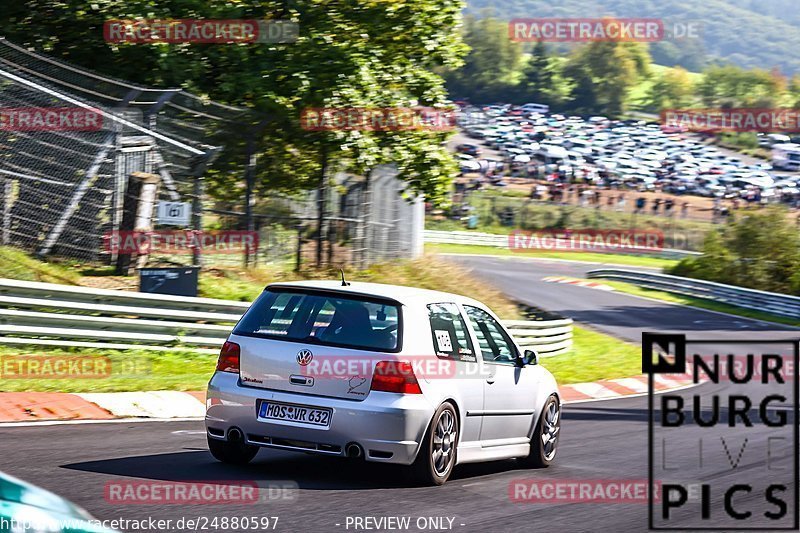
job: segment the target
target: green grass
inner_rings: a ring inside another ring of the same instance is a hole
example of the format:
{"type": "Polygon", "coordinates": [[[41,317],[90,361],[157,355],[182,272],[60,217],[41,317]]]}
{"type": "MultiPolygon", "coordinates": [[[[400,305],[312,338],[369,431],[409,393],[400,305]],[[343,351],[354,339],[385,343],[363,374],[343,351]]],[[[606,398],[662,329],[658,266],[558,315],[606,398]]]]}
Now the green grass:
{"type": "MultiPolygon", "coordinates": [[[[82,392],[150,391],[157,390],[194,391],[204,390],[214,370],[216,356],[212,354],[199,354],[191,352],[153,352],[141,350],[130,351],[40,348],[34,351],[18,347],[0,347],[0,365],[6,365],[0,385],[0,392],[21,392],[25,391],[77,393],[82,392]],[[57,359],[84,358],[99,358],[103,364],[110,361],[110,371],[98,377],[68,377],[61,379],[38,379],[13,377],[18,359],[28,356],[44,356],[57,359]]],[[[570,352],[550,358],[543,358],[541,364],[554,374],[559,384],[584,382],[635,375],[640,373],[641,355],[638,347],[603,334],[579,327],[574,327],[574,346],[570,352]]]]}
{"type": "Polygon", "coordinates": [[[549,252],[545,251],[515,252],[507,248],[473,245],[449,244],[432,244],[425,244],[425,252],[436,253],[499,255],[512,257],[554,259],[562,259],[631,266],[659,268],[668,268],[677,264],[678,260],[649,256],[575,252],[549,252]]]}
{"type": "Polygon", "coordinates": [[[541,359],[541,365],[551,371],[560,385],[574,383],[590,382],[602,379],[609,379],[633,376],[641,374],[641,350],[639,346],[619,340],[614,337],[576,326],[573,329],[573,347],[570,352],[552,357],[541,359]]]}
{"type": "Polygon", "coordinates": [[[213,373],[217,356],[213,354],[200,354],[193,352],[158,352],[142,350],[109,350],[39,347],[33,348],[0,346],[0,367],[3,371],[0,381],[0,391],[9,392],[33,391],[44,392],[101,392],[165,390],[192,391],[204,390],[209,379],[213,373]],[[94,375],[74,376],[52,379],[35,378],[29,372],[26,377],[19,375],[18,362],[22,357],[41,357],[54,358],[52,362],[74,358],[88,359],[97,358],[92,364],[104,365],[107,370],[94,375]]]}
{"type": "Polygon", "coordinates": [[[603,280],[604,284],[610,285],[618,291],[633,295],[651,298],[667,302],[696,307],[743,317],[750,318],[794,326],[800,326],[800,321],[790,318],[759,311],[742,308],[709,300],[645,288],[626,282],[603,280]]]}
{"type": "Polygon", "coordinates": [[[22,251],[11,247],[0,247],[0,277],[25,281],[38,281],[73,285],[78,283],[80,275],[75,269],[68,265],[44,262],[34,258],[22,251]]]}

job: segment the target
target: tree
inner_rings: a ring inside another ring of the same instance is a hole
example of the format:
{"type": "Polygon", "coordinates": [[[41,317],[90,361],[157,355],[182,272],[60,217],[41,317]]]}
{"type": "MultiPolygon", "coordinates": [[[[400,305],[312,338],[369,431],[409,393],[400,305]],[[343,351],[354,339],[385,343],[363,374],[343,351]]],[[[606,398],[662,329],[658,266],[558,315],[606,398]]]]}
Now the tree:
{"type": "Polygon", "coordinates": [[[787,88],[789,103],[790,106],[795,108],[800,107],[800,75],[796,74],[787,82],[787,88]]]}
{"type": "Polygon", "coordinates": [[[522,91],[526,99],[532,102],[545,103],[550,103],[549,94],[554,82],[554,75],[544,42],[538,41],[534,47],[531,56],[523,73],[522,91]]]}
{"type": "MultiPolygon", "coordinates": [[[[639,43],[626,43],[611,41],[597,41],[580,48],[574,52],[565,68],[565,74],[575,79],[575,95],[585,100],[590,93],[594,98],[593,112],[599,112],[612,117],[619,117],[625,109],[625,104],[629,90],[640,78],[649,76],[650,59],[646,46],[639,43]]],[[[572,106],[577,110],[584,110],[582,106],[576,103],[572,106]]]]}
{"type": "Polygon", "coordinates": [[[551,57],[544,43],[539,40],[534,47],[527,64],[523,71],[523,78],[519,85],[518,95],[518,101],[544,103],[556,108],[560,107],[569,94],[571,88],[569,81],[565,79],[560,67],[561,61],[557,58],[551,57]]]}
{"type": "MultiPolygon", "coordinates": [[[[442,108],[448,104],[443,79],[432,72],[439,68],[457,68],[466,50],[460,38],[461,3],[448,0],[303,0],[283,1],[247,0],[98,0],[92,3],[76,0],[23,0],[1,14],[0,27],[10,39],[97,71],[145,85],[180,86],[220,102],[245,106],[272,117],[272,122],[258,133],[256,141],[258,156],[256,194],[263,196],[276,188],[291,190],[319,187],[324,191],[331,173],[342,169],[365,174],[377,165],[394,161],[413,188],[435,201],[441,198],[457,167],[443,145],[448,134],[436,132],[307,131],[299,121],[304,109],[318,107],[359,108],[424,106],[442,108]],[[206,18],[219,19],[280,19],[298,22],[300,30],[298,41],[290,44],[132,44],[110,45],[103,40],[103,23],[108,19],[145,19],[206,18]]],[[[242,195],[242,154],[246,143],[237,131],[222,139],[230,149],[210,175],[210,191],[231,198],[242,195]]]]}
{"type": "Polygon", "coordinates": [[[509,101],[513,92],[521,77],[522,55],[522,44],[509,40],[507,23],[490,17],[476,18],[472,16],[466,16],[464,28],[464,41],[469,47],[469,52],[465,58],[463,66],[457,70],[451,70],[446,75],[448,89],[453,96],[484,102],[496,100],[509,101]]]}
{"type": "Polygon", "coordinates": [[[800,235],[787,217],[786,208],[775,206],[756,213],[750,213],[736,218],[720,232],[711,232],[706,238],[702,256],[684,259],[672,270],[673,274],[709,280],[762,290],[793,294],[800,294],[800,277],[797,273],[797,265],[800,261],[800,235]]]}
{"type": "Polygon", "coordinates": [[[686,107],[691,103],[694,93],[694,84],[688,72],[679,66],[674,68],[666,69],[655,81],[651,87],[649,93],[650,104],[654,110],[658,111],[669,108],[673,109],[686,107]]]}
{"type": "Polygon", "coordinates": [[[712,107],[773,107],[781,103],[781,96],[786,89],[786,79],[779,73],[759,69],[747,70],[732,65],[712,66],[703,71],[702,81],[698,85],[698,93],[705,106],[712,107]]]}

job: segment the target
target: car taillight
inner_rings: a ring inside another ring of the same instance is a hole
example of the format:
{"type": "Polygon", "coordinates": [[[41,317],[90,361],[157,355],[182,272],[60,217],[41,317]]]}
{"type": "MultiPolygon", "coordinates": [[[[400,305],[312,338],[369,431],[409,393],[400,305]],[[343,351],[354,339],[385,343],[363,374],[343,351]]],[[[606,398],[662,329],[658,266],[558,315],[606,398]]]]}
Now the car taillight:
{"type": "Polygon", "coordinates": [[[407,362],[397,361],[381,361],[376,364],[371,385],[371,390],[375,391],[390,392],[406,394],[421,394],[421,390],[411,364],[407,362]]]}
{"type": "Polygon", "coordinates": [[[239,373],[240,367],[240,347],[238,344],[228,341],[223,344],[218,360],[216,370],[223,372],[239,373]]]}

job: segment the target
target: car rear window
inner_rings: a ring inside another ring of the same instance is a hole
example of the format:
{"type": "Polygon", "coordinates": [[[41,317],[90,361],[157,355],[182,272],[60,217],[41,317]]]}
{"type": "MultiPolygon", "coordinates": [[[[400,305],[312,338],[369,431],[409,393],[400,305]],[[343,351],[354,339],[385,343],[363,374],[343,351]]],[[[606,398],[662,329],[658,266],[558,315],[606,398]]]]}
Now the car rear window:
{"type": "Polygon", "coordinates": [[[281,290],[270,290],[262,293],[234,329],[233,334],[280,339],[290,341],[370,350],[399,351],[400,316],[399,305],[394,302],[354,297],[322,292],[281,290]]]}

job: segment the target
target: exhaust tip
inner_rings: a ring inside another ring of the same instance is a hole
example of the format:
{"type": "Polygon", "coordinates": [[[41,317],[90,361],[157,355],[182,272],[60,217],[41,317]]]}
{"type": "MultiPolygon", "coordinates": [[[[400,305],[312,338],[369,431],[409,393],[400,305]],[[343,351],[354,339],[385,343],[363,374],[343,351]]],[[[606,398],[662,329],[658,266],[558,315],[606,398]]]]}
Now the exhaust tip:
{"type": "Polygon", "coordinates": [[[364,454],[363,449],[358,443],[352,442],[345,445],[345,453],[347,457],[355,459],[362,458],[364,454]]]}
{"type": "Polygon", "coordinates": [[[229,428],[227,437],[229,442],[240,443],[244,440],[242,431],[238,427],[229,428]]]}

